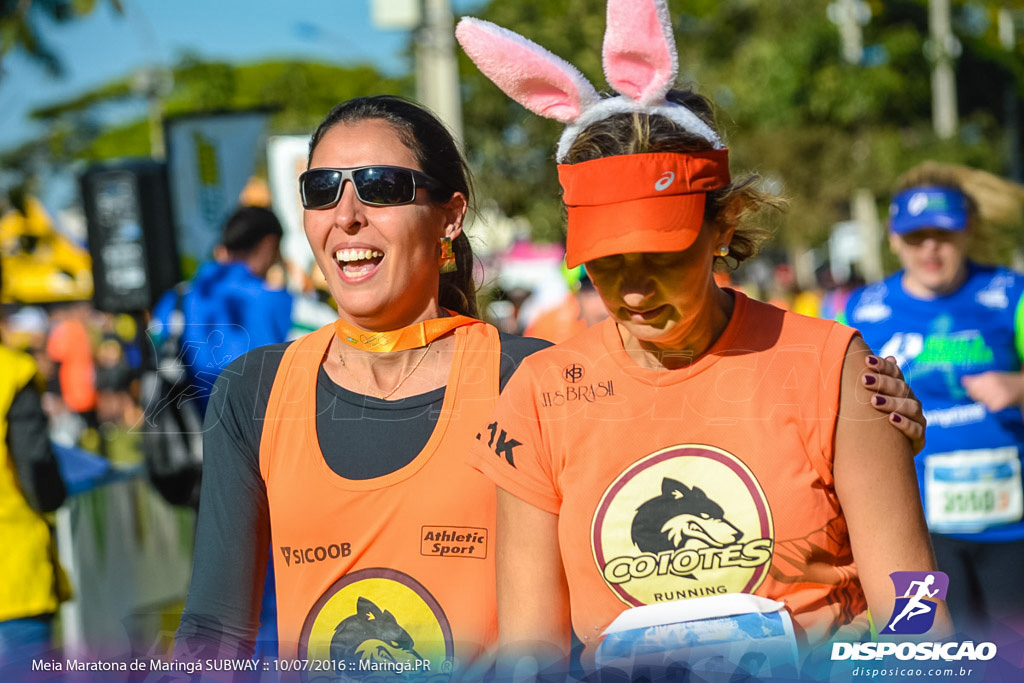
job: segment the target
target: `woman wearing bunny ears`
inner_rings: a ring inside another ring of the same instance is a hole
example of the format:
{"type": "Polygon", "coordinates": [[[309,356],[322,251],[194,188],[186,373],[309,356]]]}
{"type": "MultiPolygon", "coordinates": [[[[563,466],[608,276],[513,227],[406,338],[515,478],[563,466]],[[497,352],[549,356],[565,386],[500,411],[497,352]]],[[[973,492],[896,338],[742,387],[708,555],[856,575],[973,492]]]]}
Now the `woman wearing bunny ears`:
{"type": "MultiPolygon", "coordinates": [[[[275,562],[281,661],[334,662],[322,675],[333,680],[343,664],[354,679],[415,661],[431,663],[430,680],[477,680],[488,664],[496,633],[494,557],[495,486],[464,462],[479,433],[512,458],[518,447],[501,435],[479,430],[520,360],[546,343],[499,332],[475,318],[472,253],[461,223],[473,187],[456,142],[436,117],[414,103],[390,96],[369,96],[343,102],[329,112],[312,137],[307,170],[300,181],[306,236],[339,308],[339,320],[293,342],[265,347],[237,359],[217,381],[205,434],[204,502],[199,514],[194,571],[177,639],[179,657],[249,658],[269,547],[275,562]],[[382,664],[360,670],[358,662],[382,664]]],[[[895,399],[907,390],[893,365],[884,362],[866,370],[895,399]]],[[[921,420],[919,406],[913,400],[899,405],[909,425],[921,420]]],[[[308,673],[279,669],[295,678],[308,673]]]]}
{"type": "MultiPolygon", "coordinates": [[[[455,31],[463,49],[489,78],[527,109],[567,124],[555,153],[568,217],[567,264],[584,264],[611,316],[575,338],[527,357],[499,399],[497,411],[472,453],[471,463],[498,484],[498,634],[508,663],[520,652],[540,659],[565,657],[572,629],[584,643],[584,662],[592,664],[606,627],[627,608],[743,593],[783,602],[804,651],[836,638],[861,638],[869,631],[869,610],[881,631],[897,597],[888,573],[898,570],[928,572],[936,568],[917,494],[910,444],[872,410],[879,378],[860,378],[863,362],[881,364],[854,330],[835,323],[791,314],[716,285],[712,270],[730,257],[737,264],[754,255],[767,234],[749,221],[756,212],[777,202],[756,190],[753,179],[732,180],[727,151],[714,127],[711,103],[695,93],[671,90],[678,65],[667,9],[660,0],[609,0],[603,56],[606,77],[618,94],[603,99],[575,68],[522,37],[490,23],[465,17],[455,31]]],[[[948,615],[940,603],[929,636],[949,631],[948,615]]]]}

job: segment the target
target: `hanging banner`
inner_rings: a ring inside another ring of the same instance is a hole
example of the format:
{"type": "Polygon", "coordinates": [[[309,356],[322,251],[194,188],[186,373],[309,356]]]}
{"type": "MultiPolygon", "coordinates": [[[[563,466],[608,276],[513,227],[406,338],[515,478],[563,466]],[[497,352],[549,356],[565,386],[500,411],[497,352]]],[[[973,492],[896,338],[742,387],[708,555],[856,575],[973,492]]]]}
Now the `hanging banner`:
{"type": "Polygon", "coordinates": [[[165,133],[168,173],[178,245],[185,273],[191,274],[199,264],[211,258],[213,249],[219,240],[225,219],[238,207],[240,194],[253,174],[261,156],[267,112],[259,110],[171,117],[165,120],[165,133]]]}
{"type": "Polygon", "coordinates": [[[283,258],[291,265],[307,273],[313,264],[313,257],[304,233],[302,221],[302,209],[298,187],[298,177],[306,168],[310,136],[271,136],[267,142],[268,180],[273,208],[283,226],[284,232],[281,248],[283,258]]]}

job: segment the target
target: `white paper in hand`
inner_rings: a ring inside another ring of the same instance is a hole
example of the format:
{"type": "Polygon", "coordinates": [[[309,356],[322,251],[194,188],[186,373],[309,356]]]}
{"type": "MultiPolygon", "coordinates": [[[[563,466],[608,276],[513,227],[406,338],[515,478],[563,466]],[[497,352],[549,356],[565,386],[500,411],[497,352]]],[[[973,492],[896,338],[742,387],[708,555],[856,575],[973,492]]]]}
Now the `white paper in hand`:
{"type": "Polygon", "coordinates": [[[598,668],[614,668],[633,676],[649,671],[653,673],[673,668],[687,669],[702,673],[744,673],[757,677],[786,675],[796,670],[797,647],[791,618],[783,603],[749,594],[735,593],[635,607],[624,612],[604,631],[604,639],[595,656],[598,668]]]}

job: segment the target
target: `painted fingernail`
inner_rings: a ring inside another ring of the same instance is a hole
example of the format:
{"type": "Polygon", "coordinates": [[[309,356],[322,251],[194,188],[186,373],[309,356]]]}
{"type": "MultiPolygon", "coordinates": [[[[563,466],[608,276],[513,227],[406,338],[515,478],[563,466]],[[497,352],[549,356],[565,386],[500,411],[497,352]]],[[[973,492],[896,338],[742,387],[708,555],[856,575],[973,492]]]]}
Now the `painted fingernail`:
{"type": "Polygon", "coordinates": [[[872,366],[876,366],[879,364],[879,360],[877,357],[873,356],[868,356],[867,359],[867,363],[872,366]]]}
{"type": "Polygon", "coordinates": [[[904,420],[903,419],[898,413],[893,413],[891,416],[892,421],[896,423],[900,423],[904,420]]]}
{"type": "Polygon", "coordinates": [[[873,397],[873,401],[876,406],[881,406],[886,404],[886,398],[880,395],[876,395],[873,397]]]}
{"type": "Polygon", "coordinates": [[[863,378],[864,383],[869,386],[874,385],[877,381],[874,375],[865,375],[863,378]]]}

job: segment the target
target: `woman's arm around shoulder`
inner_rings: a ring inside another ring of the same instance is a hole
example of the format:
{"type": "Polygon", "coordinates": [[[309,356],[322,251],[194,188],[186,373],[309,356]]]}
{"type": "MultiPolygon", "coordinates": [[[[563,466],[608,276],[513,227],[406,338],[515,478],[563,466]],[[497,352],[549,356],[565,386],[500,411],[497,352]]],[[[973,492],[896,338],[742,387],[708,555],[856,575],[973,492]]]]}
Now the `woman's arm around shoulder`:
{"type": "MultiPolygon", "coordinates": [[[[896,596],[889,574],[896,571],[934,571],[936,567],[928,531],[922,510],[910,443],[901,433],[891,428],[886,418],[871,406],[873,393],[859,380],[865,357],[871,351],[859,336],[855,336],[848,347],[843,370],[839,415],[835,432],[834,485],[847,522],[853,552],[872,617],[880,631],[891,617],[896,596]]],[[[933,639],[949,635],[952,630],[945,604],[940,601],[934,625],[925,637],[933,639]]]]}

